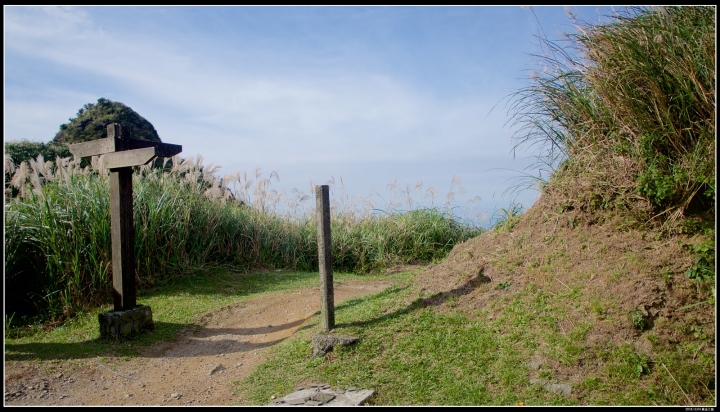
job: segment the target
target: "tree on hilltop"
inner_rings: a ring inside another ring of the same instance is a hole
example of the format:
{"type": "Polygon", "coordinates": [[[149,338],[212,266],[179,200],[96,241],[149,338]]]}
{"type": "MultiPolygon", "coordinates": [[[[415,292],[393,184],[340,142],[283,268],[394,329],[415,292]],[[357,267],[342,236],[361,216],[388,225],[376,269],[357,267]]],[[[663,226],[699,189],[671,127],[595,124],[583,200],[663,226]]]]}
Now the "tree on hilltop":
{"type": "Polygon", "coordinates": [[[114,123],[122,124],[123,137],[157,142],[161,142],[159,135],[152,124],[129,107],[119,102],[114,102],[104,98],[99,98],[96,104],[88,103],[82,107],[74,118],[70,118],[68,123],[61,125],[59,131],[54,138],[54,142],[65,144],[83,142],[107,137],[107,125],[114,123]]]}

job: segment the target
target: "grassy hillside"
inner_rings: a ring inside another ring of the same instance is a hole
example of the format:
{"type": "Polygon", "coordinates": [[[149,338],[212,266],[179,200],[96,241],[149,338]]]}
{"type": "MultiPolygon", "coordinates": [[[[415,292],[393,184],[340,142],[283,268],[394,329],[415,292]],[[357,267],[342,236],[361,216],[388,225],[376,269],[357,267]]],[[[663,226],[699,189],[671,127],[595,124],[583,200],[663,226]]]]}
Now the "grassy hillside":
{"type": "Polygon", "coordinates": [[[607,25],[595,26],[577,22],[579,31],[562,42],[540,39],[544,54],[537,55],[541,69],[531,75],[530,84],[512,96],[512,110],[521,132],[515,136],[518,146],[534,146],[550,178],[528,183],[542,186],[541,198],[522,216],[510,209],[495,229],[455,246],[447,259],[420,272],[412,282],[340,312],[336,333],[359,336],[360,344],[319,361],[309,356],[311,329],[277,350],[274,357],[245,382],[238,382],[238,390],[259,404],[310,380],[375,389],[372,405],[716,405],[715,143],[715,7],[631,8],[607,25]]]}
{"type": "Polygon", "coordinates": [[[658,232],[629,228],[622,219],[574,225],[566,214],[549,211],[546,196],[515,222],[459,244],[443,262],[429,266],[408,280],[378,295],[337,307],[335,334],[358,336],[359,342],[351,348],[339,348],[323,358],[312,358],[311,338],[319,329],[319,315],[308,321],[297,336],[276,348],[270,359],[236,389],[251,404],[264,404],[310,382],[321,382],[342,388],[350,386],[375,390],[370,405],[715,405],[716,316],[712,285],[685,276],[694,264],[693,247],[709,239],[701,234],[654,238],[658,232]]]}
{"type": "Polygon", "coordinates": [[[664,7],[660,8],[631,8],[606,25],[591,25],[577,20],[578,32],[561,41],[540,40],[542,53],[537,56],[538,68],[531,75],[529,85],[512,96],[511,113],[520,130],[515,137],[517,146],[534,148],[539,166],[544,165],[555,178],[552,190],[561,195],[558,201],[564,209],[578,209],[588,212],[614,210],[654,224],[662,225],[669,230],[687,214],[714,213],[715,193],[715,7],[664,7]]]}

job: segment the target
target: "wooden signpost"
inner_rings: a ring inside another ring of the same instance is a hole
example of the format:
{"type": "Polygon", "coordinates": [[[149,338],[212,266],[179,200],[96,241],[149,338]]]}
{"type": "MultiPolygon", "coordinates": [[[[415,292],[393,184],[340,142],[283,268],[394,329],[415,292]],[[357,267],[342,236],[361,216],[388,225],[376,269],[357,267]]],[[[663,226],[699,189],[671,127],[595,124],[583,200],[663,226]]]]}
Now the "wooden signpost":
{"type": "MultiPolygon", "coordinates": [[[[78,161],[81,157],[100,155],[101,164],[110,171],[112,268],[114,313],[100,314],[101,335],[107,334],[117,337],[126,337],[144,327],[141,317],[131,311],[138,309],[136,298],[134,239],[135,240],[133,214],[132,167],[148,164],[157,157],[171,157],[182,152],[182,146],[178,145],[125,138],[121,138],[121,124],[114,123],[107,126],[107,138],[68,145],[70,151],[78,161]]],[[[140,307],[145,317],[150,316],[149,325],[153,324],[149,307],[140,307]]]]}

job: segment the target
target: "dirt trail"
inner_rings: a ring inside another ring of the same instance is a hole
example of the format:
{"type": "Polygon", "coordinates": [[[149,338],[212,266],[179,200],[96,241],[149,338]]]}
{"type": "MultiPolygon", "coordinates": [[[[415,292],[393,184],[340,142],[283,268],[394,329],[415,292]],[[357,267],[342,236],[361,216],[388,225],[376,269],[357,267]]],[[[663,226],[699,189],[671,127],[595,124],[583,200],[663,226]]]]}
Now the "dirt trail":
{"type": "MultiPolygon", "coordinates": [[[[137,357],[127,360],[116,358],[94,358],[63,361],[5,361],[5,406],[34,405],[217,405],[241,405],[247,402],[233,393],[231,381],[239,381],[248,376],[254,368],[266,359],[268,348],[290,336],[321,308],[318,287],[294,292],[265,295],[230,306],[209,315],[202,320],[202,328],[194,333],[186,332],[175,342],[162,342],[147,348],[137,357]]],[[[387,281],[348,281],[335,283],[334,290],[336,304],[348,298],[379,292],[391,285],[387,281]]]]}

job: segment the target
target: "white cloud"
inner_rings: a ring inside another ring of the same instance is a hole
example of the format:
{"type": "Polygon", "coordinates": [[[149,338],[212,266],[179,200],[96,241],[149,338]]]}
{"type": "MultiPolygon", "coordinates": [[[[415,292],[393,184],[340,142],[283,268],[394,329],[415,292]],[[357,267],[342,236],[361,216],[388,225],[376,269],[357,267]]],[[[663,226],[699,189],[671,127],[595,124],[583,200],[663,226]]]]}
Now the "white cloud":
{"type": "MultiPolygon", "coordinates": [[[[11,137],[38,136],[38,140],[50,140],[59,127],[83,105],[103,97],[125,103],[152,122],[164,141],[183,145],[183,156],[204,155],[206,162],[223,165],[222,174],[261,166],[268,171],[280,169],[286,181],[301,189],[310,178],[318,180],[345,173],[350,181],[360,182],[365,173],[362,168],[383,167],[373,172],[375,180],[365,180],[366,187],[387,185],[394,176],[408,176],[407,172],[390,168],[406,168],[417,174],[407,180],[427,179],[443,186],[455,174],[506,166],[510,160],[510,131],[504,127],[505,116],[500,107],[488,112],[504,96],[482,95],[440,97],[394,72],[366,71],[356,67],[330,66],[315,70],[293,67],[290,55],[270,70],[251,63],[255,56],[198,38],[187,44],[181,32],[174,42],[131,30],[120,34],[104,27],[91,11],[80,8],[35,7],[5,7],[5,52],[32,59],[48,70],[63,69],[79,82],[86,78],[98,79],[102,87],[59,84],[40,93],[29,85],[9,84],[14,92],[5,96],[5,133],[11,137]]],[[[497,176],[491,173],[476,178],[470,198],[497,183],[497,176]]],[[[272,52],[262,55],[263,61],[271,60],[272,52]]]]}
{"type": "MultiPolygon", "coordinates": [[[[80,8],[70,7],[21,7],[5,6],[4,21],[5,35],[22,39],[45,41],[49,39],[81,40],[91,36],[96,36],[100,34],[86,12],[80,8]]],[[[10,42],[7,46],[12,47],[14,43],[10,42]]]]}
{"type": "MultiPolygon", "coordinates": [[[[483,124],[482,119],[491,105],[480,101],[440,101],[418,91],[387,74],[353,72],[352,68],[341,72],[325,73],[324,78],[287,72],[273,75],[236,69],[237,63],[217,58],[210,60],[181,54],[177,45],[159,43],[150,38],[140,43],[132,37],[106,35],[82,9],[39,8],[34,17],[10,15],[11,24],[7,29],[11,49],[54,63],[72,67],[94,75],[107,78],[109,82],[120,82],[133,93],[184,116],[184,121],[213,131],[217,142],[204,137],[203,144],[224,146],[239,141],[255,157],[272,146],[274,155],[291,160],[300,150],[314,153],[318,160],[338,160],[361,157],[369,160],[395,158],[417,159],[426,156],[451,156],[476,145],[483,124]],[[36,31],[30,27],[52,27],[36,31]]],[[[484,150],[493,151],[494,144],[486,141],[484,150]]],[[[500,131],[497,123],[489,129],[500,131]]]]}

